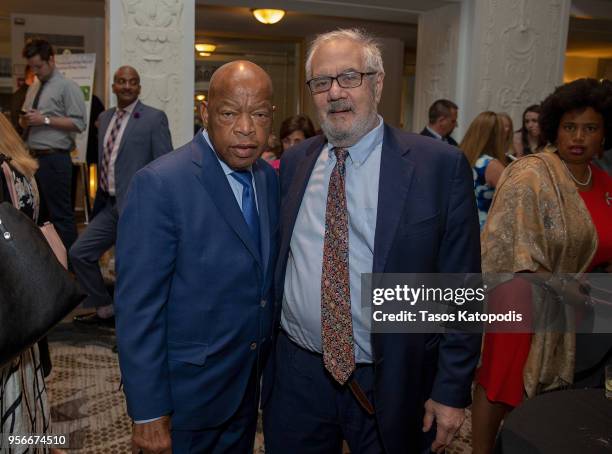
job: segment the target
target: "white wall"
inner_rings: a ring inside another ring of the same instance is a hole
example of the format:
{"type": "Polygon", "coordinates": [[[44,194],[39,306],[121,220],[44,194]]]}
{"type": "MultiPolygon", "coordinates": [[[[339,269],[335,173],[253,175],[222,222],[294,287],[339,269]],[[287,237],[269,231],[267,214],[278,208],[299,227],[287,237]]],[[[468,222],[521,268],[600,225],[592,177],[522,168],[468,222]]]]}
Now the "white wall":
{"type": "Polygon", "coordinates": [[[94,93],[104,101],[104,62],[105,58],[104,35],[104,18],[56,16],[48,16],[13,13],[11,17],[11,32],[12,60],[13,64],[26,63],[21,54],[25,42],[24,35],[28,33],[38,33],[68,35],[84,36],[85,53],[96,53],[96,61],[94,93]],[[25,19],[25,25],[14,25],[14,17],[25,19]]]}
{"type": "Polygon", "coordinates": [[[563,81],[564,57],[567,39],[571,0],[465,0],[460,4],[447,6],[422,14],[419,24],[416,75],[415,129],[426,122],[427,108],[438,97],[446,97],[457,102],[459,109],[459,126],[454,136],[458,140],[475,116],[484,110],[503,111],[510,114],[515,124],[520,124],[520,116],[526,106],[539,102],[563,81]]]}
{"type": "Polygon", "coordinates": [[[568,31],[571,0],[506,0],[502,2],[494,0],[476,0],[474,23],[472,30],[472,55],[470,61],[468,76],[468,94],[474,100],[466,106],[465,112],[471,120],[480,112],[486,110],[503,111],[509,113],[515,125],[520,124],[521,114],[528,105],[540,102],[553,91],[555,87],[563,82],[563,72],[568,31]]]}

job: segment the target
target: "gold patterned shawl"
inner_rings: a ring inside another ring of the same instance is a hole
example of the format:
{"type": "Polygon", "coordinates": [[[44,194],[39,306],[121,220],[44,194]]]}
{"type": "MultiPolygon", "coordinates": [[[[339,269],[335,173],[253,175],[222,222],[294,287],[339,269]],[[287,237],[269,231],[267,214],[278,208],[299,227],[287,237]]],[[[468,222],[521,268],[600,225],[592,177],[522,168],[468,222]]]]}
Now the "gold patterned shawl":
{"type": "MultiPolygon", "coordinates": [[[[514,273],[522,271],[535,271],[542,268],[553,273],[580,273],[586,270],[597,248],[597,234],[588,211],[566,169],[553,148],[543,152],[522,158],[509,165],[500,178],[481,238],[483,273],[514,273]]],[[[575,361],[575,333],[569,329],[565,332],[537,332],[533,334],[530,352],[523,373],[525,392],[529,398],[538,393],[572,384],[575,361]]],[[[539,308],[541,317],[559,308],[544,300],[543,290],[536,286],[532,286],[534,308],[539,308]]],[[[573,312],[565,306],[567,327],[573,327],[573,312]]]]}

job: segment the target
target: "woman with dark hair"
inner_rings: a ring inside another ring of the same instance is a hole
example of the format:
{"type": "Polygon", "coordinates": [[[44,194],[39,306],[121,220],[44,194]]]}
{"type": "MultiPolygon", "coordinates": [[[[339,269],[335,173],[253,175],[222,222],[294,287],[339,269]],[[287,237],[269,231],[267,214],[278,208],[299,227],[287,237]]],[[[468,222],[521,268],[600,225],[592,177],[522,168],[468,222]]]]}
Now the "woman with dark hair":
{"type": "Polygon", "coordinates": [[[282,149],[281,154],[289,148],[296,145],[306,139],[315,135],[315,130],[312,122],[308,116],[304,115],[294,115],[296,116],[289,117],[282,122],[280,129],[280,135],[279,135],[282,145],[282,149]]]}
{"type": "Polygon", "coordinates": [[[267,158],[262,155],[263,158],[269,161],[269,163],[274,169],[278,171],[280,166],[280,158],[283,152],[304,140],[315,135],[315,132],[313,124],[309,117],[305,115],[296,115],[287,118],[281,123],[279,139],[280,138],[281,145],[276,152],[271,149],[263,154],[270,153],[267,158]],[[273,152],[276,156],[274,158],[270,159],[273,152]]]}
{"type": "MultiPolygon", "coordinates": [[[[553,145],[542,152],[527,156],[510,164],[499,182],[481,239],[483,273],[498,276],[502,273],[536,273],[529,276],[540,284],[530,284],[524,279],[500,280],[489,295],[489,307],[517,308],[526,302],[532,308],[559,310],[559,303],[545,298],[548,291],[567,303],[561,307],[570,322],[575,321],[569,303],[583,303],[586,298],[578,281],[560,278],[560,273],[582,273],[593,270],[612,272],[612,178],[591,164],[591,160],[612,144],[612,82],[592,79],[580,79],[557,88],[543,103],[539,120],[543,139],[553,145]]],[[[610,358],[609,344],[604,343],[597,358],[582,371],[576,366],[584,363],[575,332],[538,331],[531,333],[486,332],[480,368],[477,372],[473,406],[473,454],[491,454],[499,426],[508,411],[519,405],[525,397],[530,398],[539,393],[570,386],[578,380],[583,384],[603,386],[605,362],[610,358]]]]}
{"type": "Polygon", "coordinates": [[[526,108],[522,116],[522,126],[514,135],[514,145],[515,155],[518,157],[535,153],[537,151],[544,146],[546,142],[541,137],[539,124],[540,106],[535,104],[526,108]]]}

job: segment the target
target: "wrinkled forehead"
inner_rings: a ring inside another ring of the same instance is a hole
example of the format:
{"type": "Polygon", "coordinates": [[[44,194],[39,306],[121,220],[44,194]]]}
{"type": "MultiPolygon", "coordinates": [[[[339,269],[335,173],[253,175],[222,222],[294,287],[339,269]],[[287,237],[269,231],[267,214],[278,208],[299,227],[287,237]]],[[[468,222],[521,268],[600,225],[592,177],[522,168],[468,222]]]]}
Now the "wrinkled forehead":
{"type": "Polygon", "coordinates": [[[272,92],[269,82],[263,78],[251,77],[243,78],[225,78],[215,85],[214,90],[211,90],[209,100],[211,102],[222,101],[231,101],[240,102],[248,99],[257,102],[271,102],[272,92]]]}

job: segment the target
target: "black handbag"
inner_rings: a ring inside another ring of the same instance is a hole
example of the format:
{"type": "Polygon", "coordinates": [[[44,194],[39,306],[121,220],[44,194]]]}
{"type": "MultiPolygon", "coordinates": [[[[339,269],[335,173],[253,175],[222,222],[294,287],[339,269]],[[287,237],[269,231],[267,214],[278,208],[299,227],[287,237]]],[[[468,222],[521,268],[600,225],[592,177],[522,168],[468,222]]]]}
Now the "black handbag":
{"type": "Polygon", "coordinates": [[[4,365],[40,339],[75,308],[85,297],[76,280],[58,261],[37,225],[27,216],[8,203],[3,201],[0,205],[0,367],[4,365]]]}

